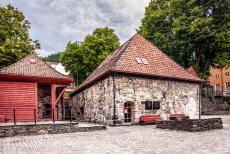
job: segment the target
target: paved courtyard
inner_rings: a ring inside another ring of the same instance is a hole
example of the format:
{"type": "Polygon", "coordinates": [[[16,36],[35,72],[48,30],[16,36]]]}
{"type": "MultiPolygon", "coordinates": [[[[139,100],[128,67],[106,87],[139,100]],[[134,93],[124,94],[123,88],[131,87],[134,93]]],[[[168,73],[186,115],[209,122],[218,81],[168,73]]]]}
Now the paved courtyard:
{"type": "Polygon", "coordinates": [[[150,153],[152,154],[157,153],[172,154],[177,153],[190,154],[195,153],[216,154],[221,153],[226,154],[230,154],[230,115],[226,116],[222,116],[224,121],[224,129],[193,133],[188,132],[167,130],[156,129],[154,125],[144,126],[109,127],[107,131],[83,132],[68,134],[43,135],[35,136],[29,136],[5,138],[0,139],[0,154],[10,153],[14,154],[18,153],[20,154],[29,153],[27,154],[36,153],[49,153],[55,154],[60,153],[89,154],[118,153],[122,154],[137,153],[150,153]]]}

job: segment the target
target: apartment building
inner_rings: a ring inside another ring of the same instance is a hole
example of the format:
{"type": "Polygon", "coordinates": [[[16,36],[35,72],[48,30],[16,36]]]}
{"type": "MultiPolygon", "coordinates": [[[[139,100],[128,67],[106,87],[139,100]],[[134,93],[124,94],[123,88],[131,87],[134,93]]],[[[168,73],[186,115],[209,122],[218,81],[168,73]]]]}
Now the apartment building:
{"type": "Polygon", "coordinates": [[[230,67],[229,67],[225,69],[220,70],[222,69],[212,69],[210,72],[211,75],[210,75],[209,79],[210,83],[213,87],[214,89],[214,93],[216,96],[220,96],[222,95],[226,96],[230,96],[230,67]]]}

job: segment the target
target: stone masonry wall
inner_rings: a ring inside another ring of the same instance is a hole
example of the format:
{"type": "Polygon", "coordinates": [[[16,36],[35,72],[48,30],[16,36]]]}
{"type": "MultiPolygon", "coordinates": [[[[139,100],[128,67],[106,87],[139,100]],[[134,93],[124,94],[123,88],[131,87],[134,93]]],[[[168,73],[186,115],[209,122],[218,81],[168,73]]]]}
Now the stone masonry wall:
{"type": "MultiPolygon", "coordinates": [[[[116,112],[116,116],[120,122],[124,120],[124,102],[133,102],[132,113],[133,113],[132,122],[133,123],[139,122],[139,117],[143,114],[160,114],[163,119],[168,119],[169,114],[178,113],[183,113],[187,115],[191,118],[199,118],[199,99],[198,90],[199,86],[198,84],[182,82],[166,80],[152,79],[140,77],[132,77],[125,75],[118,75],[118,73],[115,77],[116,112]],[[145,106],[144,101],[160,101],[160,109],[151,111],[145,110],[145,106]]],[[[73,102],[74,106],[73,111],[73,116],[78,118],[80,117],[87,121],[107,123],[111,123],[113,115],[113,81],[111,76],[107,78],[98,82],[92,86],[78,94],[73,97],[73,102]],[[83,109],[85,113],[81,113],[81,109],[83,109]]]]}
{"type": "Polygon", "coordinates": [[[80,93],[81,94],[76,95],[72,98],[73,100],[73,112],[72,110],[73,117],[75,117],[80,120],[84,119],[86,121],[95,122],[99,122],[104,123],[105,121],[109,121],[112,119],[113,111],[113,99],[112,86],[113,88],[112,81],[112,77],[108,77],[108,78],[98,82],[92,86],[80,93]],[[84,113],[82,112],[84,109],[84,113]]]}
{"type": "Polygon", "coordinates": [[[183,113],[187,115],[193,119],[199,117],[199,97],[198,92],[199,86],[198,84],[181,82],[176,81],[164,80],[157,80],[144,78],[134,77],[128,77],[123,75],[115,77],[116,91],[116,107],[119,119],[123,119],[124,115],[124,111],[123,107],[125,102],[132,101],[134,104],[135,122],[139,122],[139,118],[142,114],[151,113],[156,114],[160,114],[163,119],[168,119],[169,114],[178,113],[183,113]],[[160,101],[160,110],[146,111],[144,102],[149,100],[154,101],[160,101]]]}
{"type": "Polygon", "coordinates": [[[2,137],[21,136],[31,135],[50,134],[71,133],[80,132],[85,132],[101,130],[106,130],[106,126],[102,125],[83,126],[79,126],[78,123],[74,122],[70,123],[52,124],[43,124],[29,125],[31,124],[23,125],[15,125],[17,126],[12,125],[4,126],[0,126],[0,138],[2,137]]]}
{"type": "Polygon", "coordinates": [[[192,119],[180,120],[176,120],[158,121],[156,124],[156,128],[166,129],[175,130],[181,130],[185,131],[194,132],[205,131],[215,129],[222,129],[223,127],[222,119],[220,118],[212,118],[208,119],[192,119]]]}
{"type": "Polygon", "coordinates": [[[0,138],[3,137],[19,136],[30,135],[48,134],[68,133],[78,132],[79,130],[78,123],[68,123],[66,124],[46,124],[28,125],[19,125],[13,126],[15,125],[4,126],[0,126],[0,138]]]}

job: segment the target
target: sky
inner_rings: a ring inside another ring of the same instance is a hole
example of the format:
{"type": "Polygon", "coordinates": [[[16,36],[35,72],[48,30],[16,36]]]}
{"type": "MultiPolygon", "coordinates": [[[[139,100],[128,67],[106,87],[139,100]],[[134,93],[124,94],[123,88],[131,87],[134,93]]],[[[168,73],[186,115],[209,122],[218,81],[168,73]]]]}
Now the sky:
{"type": "Polygon", "coordinates": [[[136,29],[138,29],[141,23],[141,19],[144,17],[145,8],[151,0],[0,0],[0,4],[4,6],[9,3],[16,7],[23,12],[27,19],[31,24],[31,28],[29,32],[32,39],[37,40],[41,43],[41,50],[36,51],[42,56],[46,56],[52,53],[63,51],[69,41],[83,41],[86,35],[91,34],[95,28],[108,26],[110,28],[114,29],[119,38],[121,43],[125,42],[127,40],[136,33],[136,29]]]}

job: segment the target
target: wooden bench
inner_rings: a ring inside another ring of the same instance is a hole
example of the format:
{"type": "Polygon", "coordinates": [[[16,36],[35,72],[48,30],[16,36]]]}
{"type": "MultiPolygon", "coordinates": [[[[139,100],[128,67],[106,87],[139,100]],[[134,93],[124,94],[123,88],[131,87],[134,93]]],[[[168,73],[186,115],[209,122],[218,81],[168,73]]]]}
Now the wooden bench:
{"type": "Polygon", "coordinates": [[[153,124],[154,124],[158,121],[162,120],[160,116],[161,115],[142,115],[141,117],[140,115],[139,123],[140,121],[140,125],[153,124]]]}

